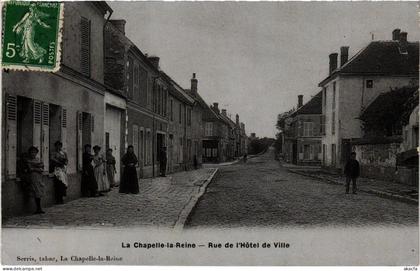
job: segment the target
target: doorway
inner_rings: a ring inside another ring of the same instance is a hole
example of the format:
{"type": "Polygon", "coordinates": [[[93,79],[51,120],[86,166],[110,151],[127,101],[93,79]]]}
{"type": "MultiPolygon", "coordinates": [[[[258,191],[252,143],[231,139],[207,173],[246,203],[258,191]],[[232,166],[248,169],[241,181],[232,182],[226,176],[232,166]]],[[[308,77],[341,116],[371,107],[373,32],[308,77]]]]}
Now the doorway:
{"type": "Polygon", "coordinates": [[[120,182],[120,165],[121,143],[121,110],[118,109],[107,104],[106,106],[105,123],[105,147],[104,154],[108,148],[112,149],[112,153],[115,158],[116,162],[116,167],[117,171],[115,175],[115,182],[118,183],[120,182]]]}

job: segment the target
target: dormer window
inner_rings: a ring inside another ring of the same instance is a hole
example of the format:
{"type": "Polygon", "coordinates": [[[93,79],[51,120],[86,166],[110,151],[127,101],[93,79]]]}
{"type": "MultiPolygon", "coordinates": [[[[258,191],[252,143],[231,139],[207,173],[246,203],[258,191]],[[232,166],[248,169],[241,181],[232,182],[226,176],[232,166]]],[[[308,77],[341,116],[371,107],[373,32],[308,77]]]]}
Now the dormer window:
{"type": "Polygon", "coordinates": [[[373,88],[373,80],[366,80],[366,88],[373,88]]]}

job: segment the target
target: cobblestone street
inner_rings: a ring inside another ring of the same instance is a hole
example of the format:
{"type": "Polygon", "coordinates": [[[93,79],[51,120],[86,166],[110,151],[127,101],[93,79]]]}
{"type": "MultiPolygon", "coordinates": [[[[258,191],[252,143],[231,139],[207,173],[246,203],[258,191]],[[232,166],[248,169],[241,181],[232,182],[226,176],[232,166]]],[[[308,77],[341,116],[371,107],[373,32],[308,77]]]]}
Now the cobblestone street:
{"type": "Polygon", "coordinates": [[[103,197],[93,198],[82,198],[66,203],[62,205],[58,205],[45,209],[46,213],[41,215],[31,215],[11,218],[3,222],[3,227],[49,227],[54,226],[77,227],[100,227],[121,226],[126,227],[139,226],[172,227],[176,224],[182,212],[191,200],[198,192],[207,179],[211,177],[215,170],[212,168],[204,168],[199,170],[182,172],[176,173],[166,178],[144,179],[140,180],[140,193],[136,195],[130,194],[120,194],[116,188],[103,197]]]}
{"type": "Polygon", "coordinates": [[[249,159],[247,164],[240,163],[219,168],[219,175],[208,187],[206,192],[198,203],[189,220],[188,227],[239,227],[266,226],[271,227],[286,226],[346,226],[387,225],[391,226],[404,225],[416,225],[418,221],[418,206],[361,192],[356,195],[350,194],[346,195],[343,186],[335,185],[289,172],[273,159],[273,153],[270,151],[260,157],[249,159]]]}

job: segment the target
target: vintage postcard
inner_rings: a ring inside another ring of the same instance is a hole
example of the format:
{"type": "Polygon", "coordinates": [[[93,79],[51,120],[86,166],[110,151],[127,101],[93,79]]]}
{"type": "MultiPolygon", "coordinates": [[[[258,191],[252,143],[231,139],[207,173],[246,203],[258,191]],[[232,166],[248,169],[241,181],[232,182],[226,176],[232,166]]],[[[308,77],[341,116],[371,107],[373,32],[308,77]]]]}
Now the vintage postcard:
{"type": "Polygon", "coordinates": [[[1,198],[2,222],[1,261],[3,266],[96,265],[160,265],[393,266],[415,271],[419,263],[418,154],[419,146],[419,11],[417,2],[143,2],[93,1],[39,2],[7,1],[2,6],[2,61],[1,198]]]}

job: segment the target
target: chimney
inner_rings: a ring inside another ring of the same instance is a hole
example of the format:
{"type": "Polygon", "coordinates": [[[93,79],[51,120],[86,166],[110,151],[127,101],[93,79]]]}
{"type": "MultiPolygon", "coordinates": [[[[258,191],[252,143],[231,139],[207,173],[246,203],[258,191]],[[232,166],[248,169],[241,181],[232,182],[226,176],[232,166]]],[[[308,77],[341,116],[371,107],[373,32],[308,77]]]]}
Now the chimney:
{"type": "Polygon", "coordinates": [[[125,27],[126,21],[122,19],[118,20],[110,20],[110,21],[118,30],[124,34],[125,34],[125,27]]]}
{"type": "Polygon", "coordinates": [[[240,115],[236,114],[236,124],[239,125],[239,116],[240,115]]]}
{"type": "Polygon", "coordinates": [[[408,54],[408,48],[407,50],[408,45],[407,40],[407,32],[400,32],[399,35],[399,50],[400,54],[408,54]]]}
{"type": "Polygon", "coordinates": [[[399,40],[400,36],[400,31],[402,30],[398,29],[394,29],[392,33],[392,40],[397,41],[399,40]]]}
{"type": "Polygon", "coordinates": [[[298,95],[298,106],[296,107],[300,108],[303,104],[303,95],[298,95]]]}
{"type": "Polygon", "coordinates": [[[198,80],[196,78],[196,73],[193,73],[191,81],[191,93],[194,95],[196,95],[198,90],[197,91],[198,80]]]}
{"type": "Polygon", "coordinates": [[[337,61],[338,53],[333,53],[329,55],[329,74],[333,74],[332,73],[337,67],[337,61]]]}
{"type": "Polygon", "coordinates": [[[400,32],[399,39],[400,42],[407,42],[407,32],[400,32]]]}
{"type": "Polygon", "coordinates": [[[347,46],[342,46],[340,49],[341,53],[340,51],[340,67],[341,67],[348,61],[348,57],[349,47],[347,46]]]}
{"type": "Polygon", "coordinates": [[[220,112],[218,106],[219,104],[216,102],[214,102],[213,105],[214,110],[219,114],[220,112]]]}
{"type": "Polygon", "coordinates": [[[227,113],[226,109],[222,109],[222,115],[226,117],[227,117],[227,113]]]}
{"type": "Polygon", "coordinates": [[[157,56],[149,56],[147,57],[148,59],[156,69],[159,69],[159,62],[160,58],[157,56]]]}

